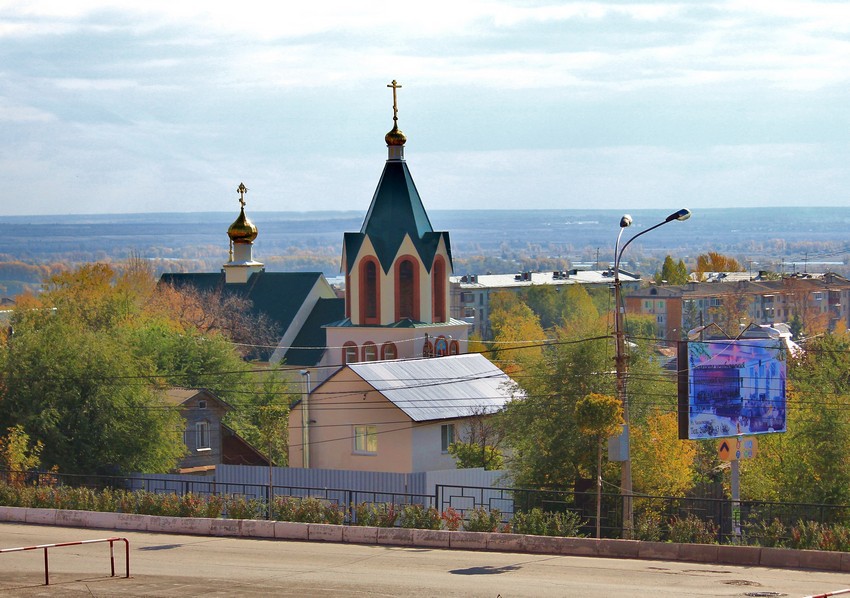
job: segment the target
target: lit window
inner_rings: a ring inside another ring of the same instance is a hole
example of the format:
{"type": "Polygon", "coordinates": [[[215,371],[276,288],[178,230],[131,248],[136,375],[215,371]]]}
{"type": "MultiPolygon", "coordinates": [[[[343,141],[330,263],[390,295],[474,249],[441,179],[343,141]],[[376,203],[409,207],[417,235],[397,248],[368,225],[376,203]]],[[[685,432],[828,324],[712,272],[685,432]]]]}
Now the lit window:
{"type": "Polygon", "coordinates": [[[377,426],[373,425],[354,425],[354,452],[361,454],[377,454],[377,426]]]}
{"type": "Polygon", "coordinates": [[[449,445],[455,442],[455,428],[454,424],[446,424],[441,426],[441,453],[447,453],[449,445]]]}
{"type": "Polygon", "coordinates": [[[196,422],[196,450],[210,449],[210,444],[209,423],[205,421],[200,422],[196,422]]]}

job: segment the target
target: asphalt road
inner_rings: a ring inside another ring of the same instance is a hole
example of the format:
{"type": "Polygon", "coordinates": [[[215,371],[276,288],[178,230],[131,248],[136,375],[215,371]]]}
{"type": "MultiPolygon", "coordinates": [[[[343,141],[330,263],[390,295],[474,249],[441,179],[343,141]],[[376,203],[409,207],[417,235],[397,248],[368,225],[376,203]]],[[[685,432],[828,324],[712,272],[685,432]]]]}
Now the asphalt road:
{"type": "MultiPolygon", "coordinates": [[[[44,563],[42,550],[0,554],[0,594],[14,596],[394,596],[477,596],[494,598],[560,596],[600,597],[779,596],[797,597],[850,587],[848,574],[668,562],[461,551],[190,536],[80,529],[0,523],[0,548],[6,548],[119,536],[130,539],[130,579],[110,576],[108,543],[50,549],[50,586],[44,586],[44,563]]],[[[124,543],[115,543],[116,573],[124,573],[124,543]]]]}

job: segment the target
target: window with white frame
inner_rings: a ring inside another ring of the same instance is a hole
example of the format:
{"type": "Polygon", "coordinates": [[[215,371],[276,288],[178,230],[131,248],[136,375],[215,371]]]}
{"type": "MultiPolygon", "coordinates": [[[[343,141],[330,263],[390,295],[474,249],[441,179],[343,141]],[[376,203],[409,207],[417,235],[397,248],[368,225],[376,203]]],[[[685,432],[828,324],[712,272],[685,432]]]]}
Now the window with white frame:
{"type": "Polygon", "coordinates": [[[209,422],[205,421],[201,421],[195,423],[196,439],[196,450],[201,450],[210,449],[210,435],[209,422]]]}
{"type": "Polygon", "coordinates": [[[373,425],[354,425],[354,452],[360,454],[376,454],[378,442],[377,435],[377,426],[373,425]]]}
{"type": "Polygon", "coordinates": [[[449,445],[455,442],[455,424],[445,424],[441,426],[441,453],[447,453],[449,445]]]}

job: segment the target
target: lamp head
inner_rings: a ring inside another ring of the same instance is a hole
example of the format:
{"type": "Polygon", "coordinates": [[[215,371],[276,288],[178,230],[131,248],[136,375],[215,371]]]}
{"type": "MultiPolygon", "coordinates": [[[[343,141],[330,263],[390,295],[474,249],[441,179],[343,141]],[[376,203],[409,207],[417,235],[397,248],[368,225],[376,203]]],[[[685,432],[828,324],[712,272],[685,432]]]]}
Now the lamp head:
{"type": "Polygon", "coordinates": [[[632,218],[630,215],[626,214],[621,217],[620,224],[620,228],[625,228],[631,226],[632,222],[632,218]]]}
{"type": "Polygon", "coordinates": [[[687,208],[683,208],[669,215],[664,222],[669,222],[673,220],[677,220],[682,221],[686,220],[691,217],[691,212],[687,208]]]}

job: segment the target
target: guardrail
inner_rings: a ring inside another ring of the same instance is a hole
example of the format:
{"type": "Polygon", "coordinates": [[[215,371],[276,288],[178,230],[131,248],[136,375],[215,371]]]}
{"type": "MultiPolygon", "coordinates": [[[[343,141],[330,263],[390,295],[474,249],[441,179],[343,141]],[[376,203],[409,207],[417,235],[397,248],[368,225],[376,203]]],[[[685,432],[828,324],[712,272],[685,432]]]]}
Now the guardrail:
{"type": "Polygon", "coordinates": [[[122,540],[125,544],[125,554],[126,578],[130,578],[129,551],[129,542],[127,538],[121,537],[111,537],[111,538],[88,540],[60,543],[39,545],[35,546],[0,549],[0,554],[7,553],[43,549],[44,553],[45,577],[45,585],[49,585],[49,574],[48,549],[68,546],[72,546],[96,543],[108,542],[110,547],[111,576],[115,578],[115,569],[114,542],[122,540]]]}

